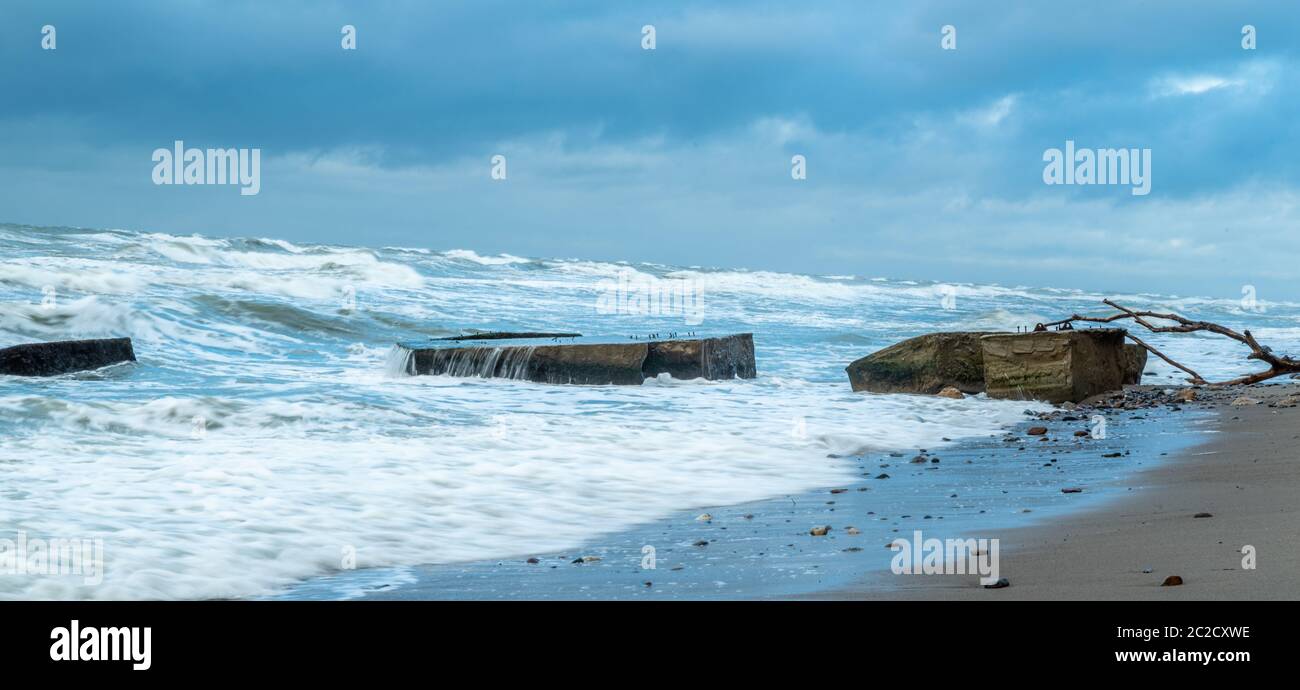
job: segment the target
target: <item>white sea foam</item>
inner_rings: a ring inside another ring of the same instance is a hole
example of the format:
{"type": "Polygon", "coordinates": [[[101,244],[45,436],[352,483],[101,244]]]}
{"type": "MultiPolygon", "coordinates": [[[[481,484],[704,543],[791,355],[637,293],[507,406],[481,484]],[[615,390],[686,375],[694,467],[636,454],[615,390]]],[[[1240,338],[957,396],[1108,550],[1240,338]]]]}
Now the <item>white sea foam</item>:
{"type": "Polygon", "coordinates": [[[7,519],[35,534],[103,536],[107,561],[104,585],[88,590],[78,583],[12,578],[0,580],[0,593],[7,597],[104,598],[247,596],[269,593],[298,579],[339,570],[343,549],[355,548],[361,566],[457,561],[558,549],[691,506],[735,503],[849,480],[853,465],[826,456],[870,449],[943,446],[940,438],[990,434],[1017,418],[1024,404],[917,397],[855,396],[839,385],[757,381],[620,388],[550,387],[527,383],[416,377],[395,381],[383,379],[381,361],[349,377],[354,392],[372,402],[343,404],[313,397],[246,400],[170,396],[137,402],[74,403],[29,395],[0,397],[0,410],[45,420],[43,433],[24,439],[21,462],[0,462],[0,486],[23,487],[25,498],[10,505],[7,519]],[[804,415],[806,435],[793,434],[793,417],[804,415]],[[194,418],[205,419],[203,437],[194,437],[194,418]]]}

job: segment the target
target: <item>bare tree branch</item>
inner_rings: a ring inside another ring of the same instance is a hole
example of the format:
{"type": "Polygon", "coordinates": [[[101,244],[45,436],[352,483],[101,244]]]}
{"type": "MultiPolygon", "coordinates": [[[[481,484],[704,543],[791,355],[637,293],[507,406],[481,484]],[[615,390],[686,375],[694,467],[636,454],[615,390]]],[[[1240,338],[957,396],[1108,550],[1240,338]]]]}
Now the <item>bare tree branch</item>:
{"type": "Polygon", "coordinates": [[[1247,358],[1259,360],[1268,364],[1270,369],[1226,381],[1211,383],[1189,368],[1173,360],[1139,338],[1126,332],[1128,338],[1173,366],[1189,374],[1191,383],[1220,386],[1257,383],[1280,375],[1300,373],[1300,360],[1274,354],[1271,349],[1260,344],[1248,329],[1240,333],[1224,326],[1212,322],[1191,320],[1174,313],[1164,313],[1127,308],[1109,299],[1102,301],[1119,313],[1106,316],[1086,316],[1075,314],[1068,318],[1040,325],[1039,329],[1055,326],[1063,326],[1074,322],[1109,323],[1120,320],[1130,319],[1153,333],[1176,333],[1209,332],[1224,336],[1245,344],[1251,351],[1247,358]],[[1178,325],[1156,325],[1147,319],[1172,322],[1178,325]]]}
{"type": "Polygon", "coordinates": [[[1154,354],[1171,365],[1187,373],[1191,376],[1190,382],[1197,384],[1207,384],[1208,382],[1196,372],[1170,358],[1152,346],[1140,339],[1130,333],[1126,332],[1126,336],[1137,344],[1154,354]]]}

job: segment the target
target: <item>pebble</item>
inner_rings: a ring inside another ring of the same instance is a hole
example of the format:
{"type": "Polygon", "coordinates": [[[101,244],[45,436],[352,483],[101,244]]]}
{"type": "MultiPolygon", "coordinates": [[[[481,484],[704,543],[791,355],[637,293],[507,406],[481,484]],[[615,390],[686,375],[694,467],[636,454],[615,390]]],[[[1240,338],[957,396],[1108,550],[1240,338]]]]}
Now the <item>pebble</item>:
{"type": "Polygon", "coordinates": [[[964,399],[965,395],[961,391],[956,388],[951,386],[947,386],[937,393],[937,396],[952,399],[964,399]]]}

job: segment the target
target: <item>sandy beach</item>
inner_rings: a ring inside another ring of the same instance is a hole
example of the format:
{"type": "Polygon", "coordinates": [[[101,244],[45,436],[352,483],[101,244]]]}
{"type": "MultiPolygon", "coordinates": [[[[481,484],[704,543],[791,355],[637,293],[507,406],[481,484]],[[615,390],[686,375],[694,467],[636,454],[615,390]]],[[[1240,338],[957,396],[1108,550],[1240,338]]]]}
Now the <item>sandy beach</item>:
{"type": "Polygon", "coordinates": [[[1295,500],[1300,483],[1300,408],[1275,404],[1300,391],[1300,386],[1291,384],[1215,390],[1198,389],[1198,400],[1183,407],[1204,407],[1215,412],[1208,441],[1172,455],[1167,461],[1123,480],[1129,489],[1103,505],[1044,524],[998,532],[1001,543],[1001,574],[1011,582],[1007,588],[987,589],[980,586],[975,575],[879,576],[858,587],[828,592],[815,598],[845,599],[986,600],[1203,600],[1294,599],[1300,592],[1300,511],[1295,500]],[[1243,568],[1243,547],[1254,546],[1256,568],[1243,568]],[[1183,579],[1182,586],[1161,586],[1165,578],[1176,575],[1183,579]],[[1232,405],[1242,395],[1260,403],[1232,405]]]}

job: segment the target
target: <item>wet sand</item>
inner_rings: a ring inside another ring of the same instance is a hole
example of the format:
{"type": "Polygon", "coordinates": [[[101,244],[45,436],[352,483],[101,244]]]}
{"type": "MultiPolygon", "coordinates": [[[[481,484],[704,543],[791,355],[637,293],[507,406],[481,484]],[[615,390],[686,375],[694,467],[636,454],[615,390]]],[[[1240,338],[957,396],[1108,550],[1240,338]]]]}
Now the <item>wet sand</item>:
{"type": "Polygon", "coordinates": [[[1300,407],[1274,407],[1269,404],[1300,393],[1300,386],[1289,384],[1220,390],[1200,389],[1197,401],[1183,407],[1212,409],[1216,414],[1207,427],[1219,432],[1203,436],[1208,441],[1170,455],[1167,460],[1122,479],[1114,498],[1090,509],[1043,524],[989,533],[1001,539],[1000,574],[1009,580],[1010,587],[986,590],[973,575],[871,575],[857,585],[816,594],[815,599],[1028,600],[1226,600],[1293,599],[1300,595],[1300,407]],[[1254,546],[1256,568],[1243,567],[1243,548],[1254,546]],[[1233,406],[1230,402],[1242,395],[1261,401],[1258,405],[1233,406]],[[1160,586],[1172,574],[1183,578],[1182,586],[1160,586]]]}

